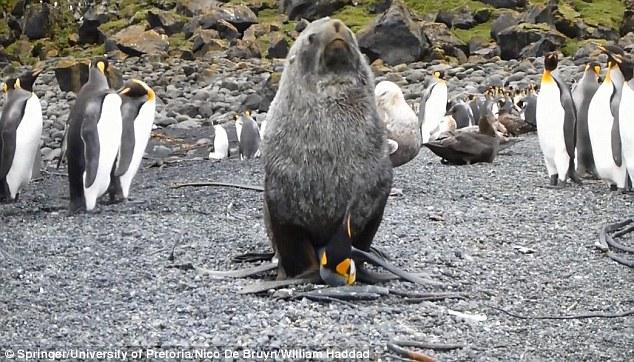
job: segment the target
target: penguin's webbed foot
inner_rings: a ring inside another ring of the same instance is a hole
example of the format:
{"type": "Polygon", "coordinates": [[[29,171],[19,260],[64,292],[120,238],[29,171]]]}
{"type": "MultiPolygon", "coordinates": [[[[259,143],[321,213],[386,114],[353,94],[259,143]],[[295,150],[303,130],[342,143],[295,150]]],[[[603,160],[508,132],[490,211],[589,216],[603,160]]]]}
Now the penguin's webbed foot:
{"type": "Polygon", "coordinates": [[[610,184],[610,191],[618,191],[618,188],[616,184],[610,184]]]}
{"type": "Polygon", "coordinates": [[[557,186],[559,178],[558,179],[558,174],[555,174],[550,176],[550,186],[557,186]]]}

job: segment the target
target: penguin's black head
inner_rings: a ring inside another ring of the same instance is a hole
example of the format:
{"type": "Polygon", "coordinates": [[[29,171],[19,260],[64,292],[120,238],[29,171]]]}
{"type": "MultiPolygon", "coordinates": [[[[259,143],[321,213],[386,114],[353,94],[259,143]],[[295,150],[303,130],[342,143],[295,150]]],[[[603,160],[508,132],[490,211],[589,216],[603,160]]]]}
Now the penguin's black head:
{"type": "Polygon", "coordinates": [[[439,79],[444,79],[445,75],[444,71],[436,70],[438,71],[434,71],[433,74],[434,78],[439,79]]]}
{"type": "Polygon", "coordinates": [[[557,68],[558,62],[558,54],[555,52],[551,52],[546,54],[544,60],[544,64],[545,70],[549,71],[553,71],[557,68]]]}
{"type": "Polygon", "coordinates": [[[599,49],[608,56],[608,62],[613,62],[611,63],[619,64],[623,62],[624,52],[624,51],[621,47],[614,45],[609,45],[603,46],[599,45],[598,48],[599,49]]]}
{"type": "Polygon", "coordinates": [[[124,84],[124,85],[118,92],[119,94],[127,96],[133,98],[147,97],[147,101],[151,101],[155,100],[155,94],[153,90],[144,82],[136,79],[132,79],[124,84]]]}
{"type": "Polygon", "coordinates": [[[34,91],[33,90],[33,86],[37,78],[42,72],[45,69],[41,68],[40,68],[32,70],[28,71],[27,71],[22,74],[19,76],[20,84],[21,88],[30,92],[34,91]]]}
{"type": "Polygon", "coordinates": [[[9,90],[22,89],[22,85],[20,79],[21,78],[10,78],[3,82],[1,86],[3,93],[7,93],[9,90]]]}
{"type": "Polygon", "coordinates": [[[90,64],[90,67],[93,68],[98,69],[100,72],[105,74],[108,71],[109,63],[107,59],[103,57],[100,57],[93,59],[90,64]]]}
{"type": "Polygon", "coordinates": [[[320,275],[323,281],[332,286],[352,285],[356,279],[356,269],[354,261],[351,257],[352,241],[352,232],[350,215],[347,211],[342,223],[331,240],[324,247],[319,250],[320,270],[320,275]]]}
{"type": "Polygon", "coordinates": [[[634,62],[632,59],[624,59],[622,63],[619,64],[619,67],[623,75],[626,82],[628,82],[633,78],[633,74],[634,62]]]}

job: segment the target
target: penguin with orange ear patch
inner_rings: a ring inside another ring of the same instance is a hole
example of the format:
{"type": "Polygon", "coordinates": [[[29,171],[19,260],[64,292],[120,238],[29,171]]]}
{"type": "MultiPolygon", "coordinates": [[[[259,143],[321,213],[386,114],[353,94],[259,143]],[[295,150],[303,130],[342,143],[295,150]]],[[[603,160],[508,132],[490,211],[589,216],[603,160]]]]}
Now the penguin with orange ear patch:
{"type": "Polygon", "coordinates": [[[109,193],[111,201],[121,201],[127,199],[132,181],[138,170],[148,142],[150,137],[155,116],[156,104],[156,97],[154,91],[145,83],[139,80],[133,79],[125,84],[123,89],[119,91],[122,101],[121,107],[122,125],[121,143],[117,160],[113,168],[109,193]]]}
{"type": "Polygon", "coordinates": [[[581,183],[575,172],[574,166],[576,135],[576,108],[569,87],[553,73],[558,66],[558,55],[554,51],[545,55],[544,60],[544,70],[541,81],[540,91],[537,97],[536,112],[536,118],[538,138],[550,180],[550,186],[562,186],[569,176],[574,182],[581,183]]]}

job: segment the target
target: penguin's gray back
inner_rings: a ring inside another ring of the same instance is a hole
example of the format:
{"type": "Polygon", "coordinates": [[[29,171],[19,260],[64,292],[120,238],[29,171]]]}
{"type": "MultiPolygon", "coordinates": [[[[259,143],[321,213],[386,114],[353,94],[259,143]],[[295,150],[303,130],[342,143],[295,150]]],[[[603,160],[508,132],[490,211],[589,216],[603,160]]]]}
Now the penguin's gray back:
{"type": "Polygon", "coordinates": [[[239,145],[239,152],[242,158],[246,159],[250,159],[256,157],[258,153],[260,146],[260,142],[261,138],[259,132],[257,124],[251,117],[246,116],[242,116],[242,124],[239,145]]]}

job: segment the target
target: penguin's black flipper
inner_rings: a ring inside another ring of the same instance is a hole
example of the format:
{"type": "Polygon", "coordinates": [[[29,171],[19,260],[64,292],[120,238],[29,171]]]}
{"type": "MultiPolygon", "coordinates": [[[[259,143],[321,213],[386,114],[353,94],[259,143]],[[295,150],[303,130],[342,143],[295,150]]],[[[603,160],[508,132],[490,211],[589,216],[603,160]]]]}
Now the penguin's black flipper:
{"type": "Polygon", "coordinates": [[[574,160],[575,156],[576,136],[576,131],[577,113],[574,101],[571,93],[569,87],[555,76],[553,77],[560,91],[560,102],[565,111],[564,124],[564,138],[567,152],[570,158],[574,160]]]}
{"type": "Polygon", "coordinates": [[[128,97],[124,95],[122,97],[121,115],[122,113],[122,141],[120,147],[119,158],[118,165],[114,174],[116,176],[122,176],[129,168],[133,154],[136,140],[134,130],[134,122],[139,112],[139,110],[145,101],[145,97],[135,98],[128,97]]]}
{"type": "Polygon", "coordinates": [[[614,88],[612,96],[610,106],[611,112],[613,116],[613,124],[611,132],[611,141],[613,158],[616,165],[620,167],[622,164],[622,149],[620,133],[619,116],[619,108],[621,97],[621,90],[617,89],[613,86],[614,88]]]}
{"type": "Polygon", "coordinates": [[[99,97],[92,98],[86,102],[83,114],[83,121],[81,124],[81,138],[83,142],[84,164],[84,170],[86,174],[84,182],[84,188],[89,188],[94,182],[96,178],[98,169],[100,149],[98,130],[98,123],[101,117],[103,102],[109,93],[106,89],[99,97]]]}

